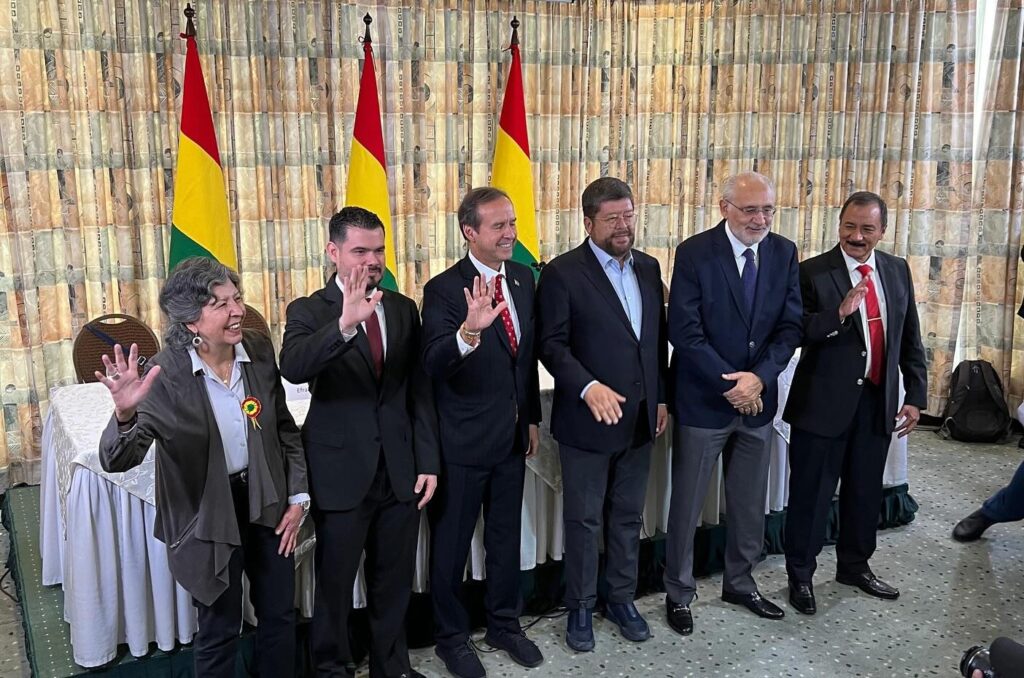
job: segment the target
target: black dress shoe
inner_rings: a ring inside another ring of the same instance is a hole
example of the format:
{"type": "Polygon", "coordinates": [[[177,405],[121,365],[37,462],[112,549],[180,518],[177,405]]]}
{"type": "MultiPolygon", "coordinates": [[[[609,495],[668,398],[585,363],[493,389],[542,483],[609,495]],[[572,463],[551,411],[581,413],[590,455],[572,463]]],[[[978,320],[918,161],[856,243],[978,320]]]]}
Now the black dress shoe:
{"type": "Polygon", "coordinates": [[[757,592],[746,594],[727,592],[722,592],[722,600],[728,603],[741,605],[757,615],[763,618],[776,620],[784,617],[784,611],[773,603],[764,598],[757,592]]]}
{"type": "Polygon", "coordinates": [[[894,600],[900,596],[899,591],[893,587],[879,579],[871,572],[856,574],[837,574],[836,579],[838,583],[855,586],[870,595],[881,599],[894,600]]]}
{"type": "Polygon", "coordinates": [[[522,632],[502,631],[493,633],[489,631],[485,637],[485,641],[491,646],[497,649],[504,650],[515,663],[527,668],[534,668],[542,664],[544,660],[543,656],[536,644],[522,632]]]}
{"type": "Polygon", "coordinates": [[[689,604],[685,605],[674,602],[670,597],[666,596],[666,604],[667,620],[670,628],[680,635],[691,635],[693,631],[693,619],[689,604]]]}
{"type": "Polygon", "coordinates": [[[795,582],[791,580],[789,582],[789,603],[799,612],[806,615],[814,615],[816,612],[816,602],[812,584],[808,583],[795,582]]]}
{"type": "Polygon", "coordinates": [[[985,516],[981,509],[974,512],[957,523],[953,530],[952,535],[955,540],[962,542],[970,542],[979,539],[986,530],[995,522],[985,516]]]}
{"type": "Polygon", "coordinates": [[[448,671],[457,678],[485,678],[486,672],[476,653],[468,642],[446,648],[440,645],[435,645],[435,653],[444,663],[448,671]]]}

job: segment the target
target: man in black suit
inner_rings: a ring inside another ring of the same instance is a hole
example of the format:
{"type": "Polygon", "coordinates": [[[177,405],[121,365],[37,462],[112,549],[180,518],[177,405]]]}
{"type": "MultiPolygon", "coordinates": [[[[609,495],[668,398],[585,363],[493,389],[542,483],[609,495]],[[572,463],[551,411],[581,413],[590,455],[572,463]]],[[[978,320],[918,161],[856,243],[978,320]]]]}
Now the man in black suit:
{"type": "Polygon", "coordinates": [[[667,618],[671,628],[684,636],[693,632],[690,604],[697,592],[693,568],[694,536],[717,458],[724,455],[727,521],[722,600],[744,606],[761,617],[773,619],[784,617],[782,609],[760,595],[752,573],[763,552],[765,511],[774,417],[777,411],[777,378],[789,362],[800,341],[801,304],[796,244],[771,231],[776,210],[774,185],[768,177],[747,170],[725,180],[719,205],[722,220],[714,227],[687,239],[677,247],[668,314],[669,338],[674,348],[673,363],[675,386],[671,508],[669,518],[665,576],[667,618]]]}
{"type": "Polygon", "coordinates": [[[875,550],[884,468],[893,430],[903,437],[915,428],[927,402],[926,364],[910,270],[906,260],[875,250],[887,226],[887,207],[879,195],[865,191],[851,194],[840,212],[837,247],[800,264],[804,335],[802,355],[795,373],[784,416],[790,424],[790,486],[785,533],[785,552],[791,604],[802,614],[816,613],[812,579],[824,540],[828,511],[839,479],[840,485],[836,580],[882,599],[897,599],[899,591],[873,575],[868,562],[875,550]],[[906,404],[900,407],[898,379],[902,371],[906,404]]]}
{"type": "Polygon", "coordinates": [[[640,533],[653,440],[665,429],[667,418],[664,376],[667,358],[663,290],[659,262],[634,248],[635,211],[630,187],[619,179],[607,177],[591,182],[581,197],[587,239],[578,247],[554,259],[543,270],[538,291],[538,353],[556,382],[551,421],[552,436],[559,442],[564,496],[566,605],[569,610],[566,639],[571,648],[579,652],[593,650],[592,612],[597,600],[598,546],[603,520],[607,587],[605,615],[627,639],[639,642],[650,637],[649,627],[634,606],[640,533]]]}
{"type": "Polygon", "coordinates": [[[396,292],[377,289],[385,263],[385,236],[383,224],[375,214],[359,207],[346,207],[331,218],[327,253],[338,269],[322,290],[290,303],[280,361],[282,376],[294,383],[310,382],[311,403],[302,430],[309,472],[317,541],[315,564],[317,578],[311,634],[312,649],[317,676],[353,676],[355,668],[347,630],[354,583],[364,548],[371,639],[370,676],[386,678],[421,675],[410,668],[404,625],[414,571],[419,512],[433,496],[439,470],[436,416],[431,388],[420,362],[421,325],[415,302],[396,292]]]}
{"type": "Polygon", "coordinates": [[[493,187],[471,189],[458,209],[459,224],[468,246],[467,256],[428,282],[424,289],[423,310],[424,334],[423,363],[433,382],[438,411],[443,467],[442,481],[431,512],[432,542],[431,593],[434,611],[436,652],[452,674],[461,678],[482,678],[486,673],[469,640],[469,619],[459,597],[474,529],[483,506],[486,577],[487,643],[506,652],[515,662],[527,667],[539,666],[544,659],[536,645],[525,636],[518,619],[520,607],[520,537],[525,458],[535,453],[539,444],[540,405],[534,344],[534,277],[529,267],[510,261],[517,239],[515,212],[507,194],[493,187]]]}

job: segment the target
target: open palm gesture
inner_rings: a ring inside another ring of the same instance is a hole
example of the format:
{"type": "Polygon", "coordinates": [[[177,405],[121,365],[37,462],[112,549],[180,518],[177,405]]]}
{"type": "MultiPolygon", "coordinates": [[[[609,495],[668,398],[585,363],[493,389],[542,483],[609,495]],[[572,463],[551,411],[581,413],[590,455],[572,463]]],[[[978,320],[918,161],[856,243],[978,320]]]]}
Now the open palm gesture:
{"type": "Polygon", "coordinates": [[[465,323],[466,331],[476,333],[490,326],[493,322],[507,307],[507,302],[503,301],[494,306],[493,301],[497,277],[492,278],[489,284],[485,283],[482,276],[475,276],[471,290],[464,287],[465,296],[468,307],[465,323]]]}
{"type": "Polygon", "coordinates": [[[137,344],[132,343],[127,359],[120,344],[115,344],[113,363],[107,354],[101,356],[107,373],[95,372],[97,379],[107,387],[112,396],[118,421],[124,422],[130,420],[135,414],[137,406],[145,399],[161,370],[160,366],[153,366],[143,378],[139,373],[137,344]]]}
{"type": "Polygon", "coordinates": [[[383,294],[379,288],[367,298],[366,294],[370,276],[368,267],[360,265],[350,270],[348,275],[343,278],[343,301],[342,314],[339,322],[343,333],[349,331],[368,319],[375,309],[383,294]]]}

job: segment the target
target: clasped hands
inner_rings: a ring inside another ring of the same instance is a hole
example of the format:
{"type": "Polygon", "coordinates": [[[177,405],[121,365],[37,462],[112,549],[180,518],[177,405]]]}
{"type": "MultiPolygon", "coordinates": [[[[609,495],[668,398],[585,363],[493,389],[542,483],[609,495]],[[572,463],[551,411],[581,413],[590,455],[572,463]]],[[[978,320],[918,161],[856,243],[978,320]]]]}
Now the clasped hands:
{"type": "Polygon", "coordinates": [[[721,375],[724,380],[736,382],[734,386],[723,394],[728,401],[742,416],[756,416],[762,412],[764,408],[761,396],[764,385],[758,376],[751,372],[734,372],[721,375]]]}

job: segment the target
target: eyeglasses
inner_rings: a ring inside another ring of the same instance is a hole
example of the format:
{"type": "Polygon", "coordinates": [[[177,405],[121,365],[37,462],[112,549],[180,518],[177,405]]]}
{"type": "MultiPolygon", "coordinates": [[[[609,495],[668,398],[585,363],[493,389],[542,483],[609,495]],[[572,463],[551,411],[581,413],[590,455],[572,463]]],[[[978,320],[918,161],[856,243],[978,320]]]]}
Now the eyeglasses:
{"type": "Polygon", "coordinates": [[[624,212],[626,213],[608,215],[600,219],[601,222],[609,226],[616,226],[620,221],[628,225],[632,225],[635,219],[635,213],[631,212],[624,212]]]}
{"type": "Polygon", "coordinates": [[[766,218],[771,218],[777,212],[777,208],[773,206],[769,207],[758,207],[754,206],[746,207],[741,207],[730,201],[723,198],[723,200],[740,211],[746,216],[753,218],[759,213],[766,218]]]}

